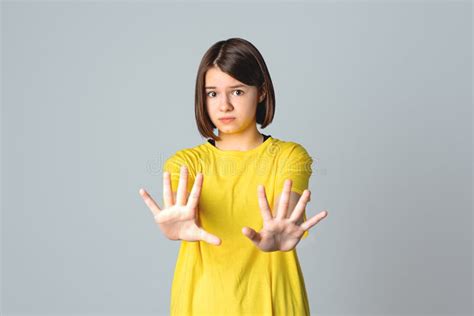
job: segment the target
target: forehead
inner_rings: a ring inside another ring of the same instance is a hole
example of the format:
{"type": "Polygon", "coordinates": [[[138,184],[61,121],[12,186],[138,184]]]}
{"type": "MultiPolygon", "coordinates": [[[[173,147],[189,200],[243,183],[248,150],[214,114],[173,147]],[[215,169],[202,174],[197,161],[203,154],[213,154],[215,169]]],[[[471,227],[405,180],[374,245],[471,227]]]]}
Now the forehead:
{"type": "Polygon", "coordinates": [[[209,69],[206,73],[205,78],[205,87],[209,87],[224,88],[230,86],[240,85],[244,85],[243,83],[237,80],[231,76],[223,72],[218,68],[214,67],[209,69]]]}

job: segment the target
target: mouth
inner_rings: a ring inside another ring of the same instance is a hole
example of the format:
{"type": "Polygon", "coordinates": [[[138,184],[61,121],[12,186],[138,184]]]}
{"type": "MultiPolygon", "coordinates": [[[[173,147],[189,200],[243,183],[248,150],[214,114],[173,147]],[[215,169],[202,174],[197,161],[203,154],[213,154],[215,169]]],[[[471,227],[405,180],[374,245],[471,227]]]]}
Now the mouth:
{"type": "Polygon", "coordinates": [[[233,121],[234,120],[236,119],[233,117],[228,117],[226,118],[221,118],[218,120],[224,123],[229,123],[233,121]]]}

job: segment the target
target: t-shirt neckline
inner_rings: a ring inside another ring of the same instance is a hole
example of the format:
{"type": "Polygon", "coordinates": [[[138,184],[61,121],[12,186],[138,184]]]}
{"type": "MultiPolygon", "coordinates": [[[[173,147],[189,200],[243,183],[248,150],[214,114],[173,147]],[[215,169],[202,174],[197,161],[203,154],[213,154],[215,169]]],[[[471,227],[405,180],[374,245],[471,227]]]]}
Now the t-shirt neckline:
{"type": "Polygon", "coordinates": [[[211,150],[219,154],[224,155],[246,155],[263,150],[272,142],[273,142],[274,138],[270,135],[265,141],[256,147],[252,149],[246,151],[232,150],[223,150],[218,148],[206,140],[205,146],[207,146],[211,148],[211,150]]]}

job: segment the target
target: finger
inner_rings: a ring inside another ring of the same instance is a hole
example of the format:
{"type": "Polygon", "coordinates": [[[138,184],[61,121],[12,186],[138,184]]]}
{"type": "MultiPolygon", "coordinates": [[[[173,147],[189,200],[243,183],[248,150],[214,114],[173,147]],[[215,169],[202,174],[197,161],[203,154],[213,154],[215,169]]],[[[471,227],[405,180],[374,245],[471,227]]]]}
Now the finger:
{"type": "Polygon", "coordinates": [[[210,244],[215,245],[220,245],[221,243],[221,239],[216,236],[208,232],[201,228],[200,227],[199,234],[199,239],[204,241],[210,244]]]}
{"type": "Polygon", "coordinates": [[[189,197],[187,204],[187,206],[193,209],[197,208],[198,205],[201,192],[202,189],[203,175],[202,173],[197,173],[193,186],[192,190],[189,197]]]}
{"type": "Polygon", "coordinates": [[[142,197],[145,203],[153,214],[155,216],[157,216],[161,211],[160,207],[158,205],[148,193],[142,188],[139,191],[139,193],[142,197]]]}
{"type": "Polygon", "coordinates": [[[292,183],[292,179],[286,179],[284,183],[283,188],[282,194],[281,194],[277,211],[276,218],[281,220],[285,218],[286,216],[289,205],[290,195],[292,183]]]}
{"type": "Polygon", "coordinates": [[[242,229],[242,233],[248,238],[255,244],[258,245],[260,242],[262,238],[261,235],[251,228],[249,227],[243,227],[242,229]]]}
{"type": "Polygon", "coordinates": [[[272,219],[273,218],[271,212],[270,207],[267,200],[264,186],[262,185],[258,185],[257,187],[258,201],[260,211],[264,222],[272,219]]]}
{"type": "Polygon", "coordinates": [[[170,173],[166,171],[163,174],[163,197],[164,205],[165,209],[170,207],[175,204],[174,203],[174,199],[172,191],[170,175],[170,173]]]}
{"type": "Polygon", "coordinates": [[[304,190],[295,207],[290,216],[289,220],[293,222],[297,222],[300,218],[305,210],[306,206],[310,199],[310,194],[312,193],[308,190],[304,190]]]}
{"type": "Polygon", "coordinates": [[[182,165],[180,169],[180,175],[178,187],[177,194],[176,204],[181,205],[186,205],[187,195],[187,188],[188,174],[188,170],[186,166],[182,165]]]}
{"type": "Polygon", "coordinates": [[[328,215],[328,213],[327,211],[323,211],[307,220],[299,226],[305,230],[305,231],[310,229],[311,228],[328,215]]]}

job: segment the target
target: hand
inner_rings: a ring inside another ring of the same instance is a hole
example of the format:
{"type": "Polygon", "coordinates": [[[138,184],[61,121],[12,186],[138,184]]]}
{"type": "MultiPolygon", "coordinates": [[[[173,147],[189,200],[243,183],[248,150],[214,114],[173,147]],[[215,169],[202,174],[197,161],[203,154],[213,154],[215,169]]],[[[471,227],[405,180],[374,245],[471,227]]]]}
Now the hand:
{"type": "Polygon", "coordinates": [[[209,233],[200,227],[197,222],[198,206],[203,180],[203,173],[198,173],[188,200],[187,195],[187,188],[188,172],[186,167],[182,166],[180,172],[180,176],[176,198],[176,203],[173,196],[169,172],[163,172],[163,197],[165,208],[162,210],[152,198],[144,189],[140,189],[140,194],[153,214],[155,221],[159,226],[164,235],[169,239],[173,240],[198,241],[204,241],[210,244],[216,245],[220,245],[221,241],[218,237],[209,233]]]}
{"type": "Polygon", "coordinates": [[[305,189],[289,218],[286,217],[288,212],[289,200],[292,185],[291,180],[286,180],[284,186],[279,203],[276,217],[273,217],[266,197],[265,189],[263,185],[259,185],[257,189],[259,206],[263,220],[263,227],[259,233],[249,227],[244,227],[241,232],[247,237],[259,248],[263,251],[268,252],[280,250],[281,251],[288,251],[294,249],[297,244],[301,239],[303,233],[315,225],[327,216],[328,212],[324,211],[307,220],[300,225],[296,223],[302,216],[304,210],[310,198],[310,191],[305,189]]]}

